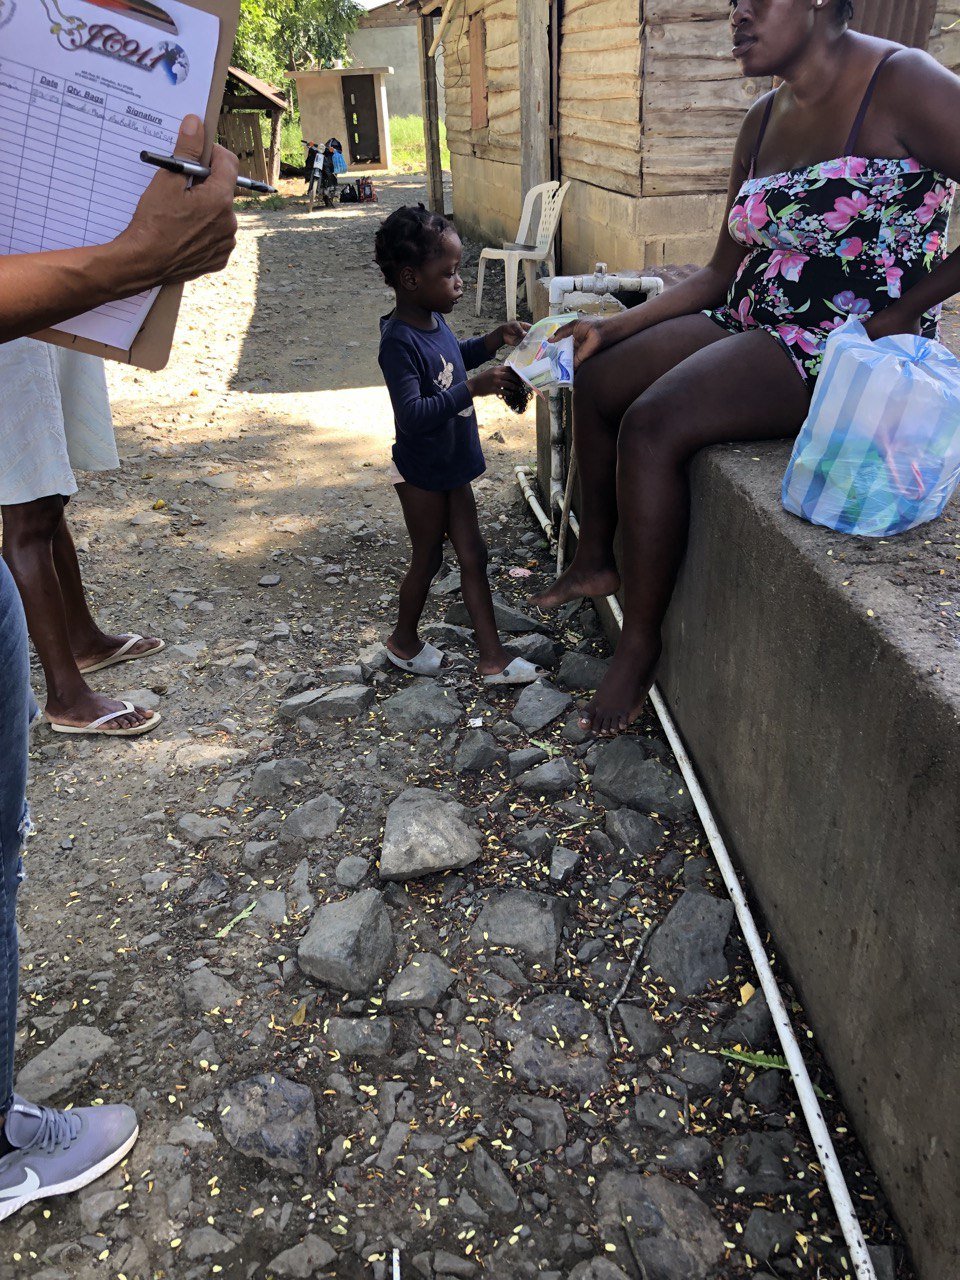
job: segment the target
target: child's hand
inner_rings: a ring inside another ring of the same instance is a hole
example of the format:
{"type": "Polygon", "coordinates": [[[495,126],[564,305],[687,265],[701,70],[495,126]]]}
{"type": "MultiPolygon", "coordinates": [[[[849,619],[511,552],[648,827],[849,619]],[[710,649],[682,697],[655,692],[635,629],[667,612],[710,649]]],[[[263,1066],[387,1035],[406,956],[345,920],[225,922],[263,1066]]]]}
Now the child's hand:
{"type": "Polygon", "coordinates": [[[514,371],[506,366],[494,366],[468,379],[467,385],[473,398],[499,395],[506,389],[515,388],[522,382],[514,371]]]}
{"type": "Polygon", "coordinates": [[[502,325],[500,331],[500,346],[517,347],[532,326],[524,322],[514,321],[502,325]]]}

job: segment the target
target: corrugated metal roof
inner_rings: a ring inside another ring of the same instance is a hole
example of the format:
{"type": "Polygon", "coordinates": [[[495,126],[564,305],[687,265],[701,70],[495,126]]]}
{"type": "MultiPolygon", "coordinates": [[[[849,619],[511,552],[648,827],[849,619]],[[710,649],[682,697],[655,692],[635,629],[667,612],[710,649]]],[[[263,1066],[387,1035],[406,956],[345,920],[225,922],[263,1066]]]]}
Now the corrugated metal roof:
{"type": "Polygon", "coordinates": [[[937,9],[937,0],[855,0],[855,15],[853,25],[857,30],[899,42],[905,45],[926,48],[929,42],[937,9]]]}

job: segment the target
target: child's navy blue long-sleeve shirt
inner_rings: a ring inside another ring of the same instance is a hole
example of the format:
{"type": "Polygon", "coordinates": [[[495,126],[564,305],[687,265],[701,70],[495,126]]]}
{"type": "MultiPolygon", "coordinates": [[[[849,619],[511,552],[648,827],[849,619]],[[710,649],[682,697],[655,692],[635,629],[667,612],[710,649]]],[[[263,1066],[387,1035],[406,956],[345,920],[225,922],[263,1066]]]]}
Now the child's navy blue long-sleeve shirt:
{"type": "Polygon", "coordinates": [[[406,482],[429,491],[446,491],[469,483],[485,472],[485,463],[479,439],[478,425],[465,373],[491,359],[483,337],[459,342],[441,315],[435,314],[435,327],[431,330],[416,329],[392,315],[382,318],[379,360],[392,401],[396,425],[396,442],[392,451],[395,465],[406,482]]]}

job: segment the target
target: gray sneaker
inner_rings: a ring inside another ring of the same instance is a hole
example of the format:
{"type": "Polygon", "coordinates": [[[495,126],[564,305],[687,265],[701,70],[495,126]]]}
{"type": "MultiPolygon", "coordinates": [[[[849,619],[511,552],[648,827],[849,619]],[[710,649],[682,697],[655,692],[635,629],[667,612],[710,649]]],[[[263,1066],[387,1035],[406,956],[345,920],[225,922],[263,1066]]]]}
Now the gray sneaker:
{"type": "Polygon", "coordinates": [[[0,1158],[0,1220],[5,1219],[33,1200],[74,1192],[96,1180],[122,1159],[134,1145],[139,1133],[137,1117],[132,1109],[122,1104],[62,1111],[32,1104],[15,1095],[3,1127],[3,1135],[14,1149],[0,1158]]]}

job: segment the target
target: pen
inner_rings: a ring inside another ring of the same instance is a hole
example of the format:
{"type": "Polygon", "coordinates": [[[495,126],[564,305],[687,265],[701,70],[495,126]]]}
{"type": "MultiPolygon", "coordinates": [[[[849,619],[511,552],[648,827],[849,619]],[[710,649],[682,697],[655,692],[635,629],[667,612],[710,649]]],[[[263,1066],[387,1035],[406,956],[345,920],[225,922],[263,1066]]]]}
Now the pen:
{"type": "MultiPolygon", "coordinates": [[[[200,179],[208,178],[211,172],[209,168],[193,161],[179,158],[175,156],[158,154],[144,150],[140,152],[141,162],[175,173],[200,179]]],[[[235,184],[241,188],[263,194],[274,194],[278,189],[265,183],[239,175],[235,184]]]]}

